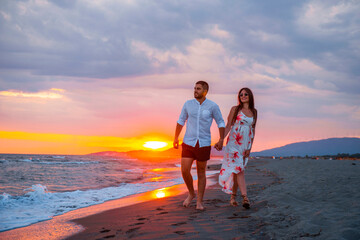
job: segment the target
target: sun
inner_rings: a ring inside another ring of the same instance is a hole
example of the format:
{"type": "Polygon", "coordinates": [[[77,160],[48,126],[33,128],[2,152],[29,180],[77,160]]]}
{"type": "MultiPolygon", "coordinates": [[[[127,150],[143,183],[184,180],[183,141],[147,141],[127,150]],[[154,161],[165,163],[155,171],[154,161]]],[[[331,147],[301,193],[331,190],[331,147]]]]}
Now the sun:
{"type": "Polygon", "coordinates": [[[166,147],[168,144],[168,143],[160,141],[147,141],[143,146],[146,148],[154,149],[158,149],[166,147]]]}

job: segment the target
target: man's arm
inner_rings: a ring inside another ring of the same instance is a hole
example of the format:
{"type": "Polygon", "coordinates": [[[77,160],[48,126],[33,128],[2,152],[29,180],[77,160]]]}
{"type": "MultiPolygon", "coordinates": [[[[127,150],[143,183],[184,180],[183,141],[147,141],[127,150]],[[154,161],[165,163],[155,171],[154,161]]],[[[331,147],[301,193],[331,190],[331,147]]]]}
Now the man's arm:
{"type": "Polygon", "coordinates": [[[177,124],[175,132],[175,136],[174,138],[173,147],[176,149],[178,149],[179,145],[179,141],[178,138],[180,134],[183,127],[183,126],[178,123],[177,124]]]}
{"type": "Polygon", "coordinates": [[[178,149],[179,145],[179,141],[178,138],[185,123],[188,117],[188,115],[186,107],[186,103],[185,103],[180,114],[179,119],[177,122],[176,130],[175,131],[175,135],[174,139],[173,146],[175,149],[178,149]]]}
{"type": "Polygon", "coordinates": [[[220,139],[219,139],[218,143],[216,143],[214,147],[219,151],[221,151],[223,146],[224,137],[225,129],[225,123],[222,117],[222,115],[219,107],[216,105],[213,115],[216,122],[218,126],[219,130],[220,139]]]}
{"type": "Polygon", "coordinates": [[[223,143],[224,139],[225,128],[224,127],[220,127],[222,128],[219,128],[219,132],[220,138],[218,142],[219,143],[216,143],[214,147],[219,151],[221,151],[223,147],[223,143]]]}

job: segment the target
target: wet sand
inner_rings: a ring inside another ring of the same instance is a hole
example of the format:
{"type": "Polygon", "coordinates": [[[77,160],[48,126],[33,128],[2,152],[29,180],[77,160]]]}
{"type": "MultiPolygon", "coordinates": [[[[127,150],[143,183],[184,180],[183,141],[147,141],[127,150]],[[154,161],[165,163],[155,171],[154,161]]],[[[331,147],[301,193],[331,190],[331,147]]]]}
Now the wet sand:
{"type": "MultiPolygon", "coordinates": [[[[182,207],[182,201],[186,198],[186,194],[153,200],[121,208],[111,210],[98,214],[84,218],[74,220],[75,223],[82,225],[86,230],[67,239],[125,239],[129,238],[140,239],[227,239],[235,237],[246,237],[251,238],[255,236],[261,237],[263,225],[261,218],[250,216],[260,209],[267,206],[266,201],[252,201],[251,209],[247,210],[240,206],[234,207],[229,205],[229,195],[224,193],[219,189],[219,185],[215,184],[207,189],[205,195],[205,211],[200,211],[195,209],[196,201],[194,200],[190,207],[186,208],[182,207]]],[[[254,199],[262,190],[277,182],[277,177],[270,172],[262,170],[257,167],[266,163],[266,161],[254,161],[247,170],[248,190],[249,199],[254,199]]],[[[210,166],[210,169],[220,169],[220,165],[216,166],[210,166]]],[[[240,196],[237,201],[241,201],[240,196]]],[[[217,180],[217,176],[213,177],[217,180]]]]}
{"type": "Polygon", "coordinates": [[[217,184],[208,188],[205,195],[205,211],[195,210],[195,200],[189,208],[185,208],[180,205],[187,194],[158,199],[108,211],[95,215],[73,221],[84,226],[85,230],[68,239],[215,239],[360,239],[360,161],[342,161],[294,159],[295,160],[254,160],[250,163],[246,173],[246,178],[248,186],[248,194],[251,201],[251,209],[247,210],[240,206],[234,207],[229,205],[229,195],[222,192],[217,184]]]}

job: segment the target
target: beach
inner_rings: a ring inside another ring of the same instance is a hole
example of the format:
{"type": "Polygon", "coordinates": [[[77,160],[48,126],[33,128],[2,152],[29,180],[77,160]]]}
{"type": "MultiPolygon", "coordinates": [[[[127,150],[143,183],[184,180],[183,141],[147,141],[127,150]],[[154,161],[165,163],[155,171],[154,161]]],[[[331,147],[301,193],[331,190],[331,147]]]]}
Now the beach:
{"type": "MultiPolygon", "coordinates": [[[[132,203],[134,198],[122,199],[127,203],[103,211],[83,217],[70,216],[66,222],[73,225],[73,232],[59,229],[63,234],[57,234],[55,230],[44,228],[36,231],[36,236],[31,239],[42,239],[45,235],[49,239],[72,239],[360,239],[360,190],[360,161],[339,161],[304,159],[254,159],[249,162],[246,172],[248,195],[251,202],[251,209],[247,210],[240,206],[234,207],[229,205],[229,196],[221,191],[219,186],[216,182],[217,175],[209,176],[209,185],[204,196],[205,211],[199,211],[195,209],[195,199],[189,208],[182,207],[182,202],[186,197],[184,185],[176,185],[179,189],[170,194],[165,193],[163,198],[160,194],[157,198],[145,197],[139,197],[132,203]]],[[[0,233],[0,239],[25,239],[23,234],[28,232],[40,223],[24,228],[17,229],[0,233]]],[[[212,165],[210,160],[209,170],[220,169],[220,164],[212,165]]],[[[239,193],[237,199],[241,202],[239,193]]],[[[87,212],[86,208],[81,210],[87,212]]]]}
{"type": "Polygon", "coordinates": [[[250,164],[247,172],[248,194],[252,204],[250,211],[240,207],[229,206],[228,195],[220,191],[217,183],[206,190],[205,211],[195,211],[195,202],[190,208],[183,208],[181,204],[186,195],[175,196],[151,201],[109,211],[89,217],[75,220],[75,222],[84,226],[86,230],[68,239],[106,239],[110,238],[159,239],[313,239],[360,239],[360,217],[359,189],[360,179],[360,161],[339,161],[300,159],[288,159],[284,160],[259,160],[256,165],[250,164]]]}

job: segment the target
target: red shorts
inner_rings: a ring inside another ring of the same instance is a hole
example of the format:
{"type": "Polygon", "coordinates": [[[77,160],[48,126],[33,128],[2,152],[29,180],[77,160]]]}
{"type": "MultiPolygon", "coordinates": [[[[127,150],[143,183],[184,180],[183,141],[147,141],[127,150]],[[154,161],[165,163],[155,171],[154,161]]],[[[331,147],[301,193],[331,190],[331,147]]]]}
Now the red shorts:
{"type": "Polygon", "coordinates": [[[198,141],[195,147],[193,147],[188,145],[184,143],[182,143],[182,158],[192,158],[198,161],[206,161],[210,159],[211,147],[212,146],[200,147],[199,148],[199,143],[198,141]]]}

